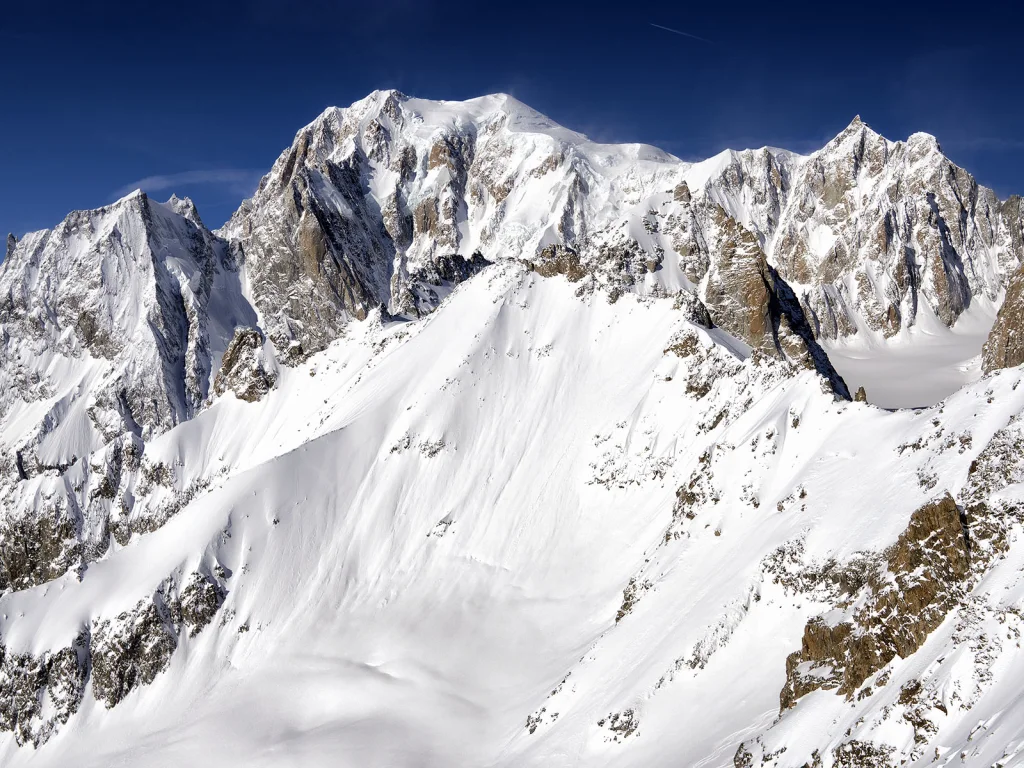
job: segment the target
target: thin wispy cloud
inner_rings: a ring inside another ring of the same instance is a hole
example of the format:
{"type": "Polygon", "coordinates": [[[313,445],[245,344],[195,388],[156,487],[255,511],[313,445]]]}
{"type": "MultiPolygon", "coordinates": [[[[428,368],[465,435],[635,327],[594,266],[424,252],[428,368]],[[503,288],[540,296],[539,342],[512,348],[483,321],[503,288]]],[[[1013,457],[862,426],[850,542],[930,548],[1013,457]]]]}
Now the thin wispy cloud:
{"type": "Polygon", "coordinates": [[[121,187],[112,194],[116,198],[120,198],[138,189],[148,192],[156,192],[179,189],[189,185],[200,185],[221,186],[234,193],[246,196],[252,194],[264,172],[247,169],[212,169],[210,170],[197,170],[144,177],[121,187]]]}
{"type": "Polygon", "coordinates": [[[649,22],[649,25],[655,28],[696,40],[709,44],[714,44],[712,41],[696,35],[673,28],[649,22]]]}

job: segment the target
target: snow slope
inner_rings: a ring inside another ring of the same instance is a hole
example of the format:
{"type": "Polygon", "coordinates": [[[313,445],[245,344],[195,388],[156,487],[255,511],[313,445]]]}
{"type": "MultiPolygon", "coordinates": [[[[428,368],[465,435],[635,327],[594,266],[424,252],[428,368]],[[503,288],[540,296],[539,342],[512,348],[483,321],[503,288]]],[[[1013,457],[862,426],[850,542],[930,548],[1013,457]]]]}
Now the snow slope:
{"type": "Polygon", "coordinates": [[[836,368],[853,390],[864,385],[870,402],[884,408],[916,408],[939,402],[967,384],[976,382],[982,375],[981,351],[995,318],[995,311],[979,303],[963,314],[951,329],[936,322],[924,323],[912,329],[905,329],[896,337],[885,341],[862,336],[823,344],[836,368]]]}
{"type": "Polygon", "coordinates": [[[2,765],[703,766],[1019,765],[1024,732],[1019,713],[1020,530],[1024,520],[1024,369],[980,373],[974,359],[1021,249],[1020,200],[1002,203],[947,161],[929,137],[889,143],[858,121],[809,158],[774,149],[730,151],[693,166],[651,147],[598,145],[505,96],[437,103],[379,91],[346,109],[329,109],[301,132],[224,230],[208,232],[188,200],[158,204],[140,193],[17,241],[0,269],[0,760],[2,765]],[[879,404],[923,407],[893,412],[850,400],[819,339],[841,372],[879,404]]]}
{"type": "MultiPolygon", "coordinates": [[[[491,268],[458,288],[434,314],[413,324],[365,322],[321,354],[284,373],[278,387],[259,403],[243,403],[230,395],[146,446],[146,461],[169,460],[214,482],[163,526],[120,547],[85,571],[3,597],[0,627],[8,653],[39,653],[71,642],[87,622],[131,609],[171,574],[219,568],[227,596],[214,621],[195,636],[183,636],[166,669],[109,710],[86,694],[79,712],[39,750],[4,741],[4,765],[212,764],[283,765],[730,765],[740,743],[762,735],[773,749],[789,746],[779,765],[802,765],[812,749],[832,748],[861,710],[880,716],[875,698],[851,707],[835,692],[811,693],[775,725],[787,654],[799,647],[802,628],[824,602],[773,581],[773,553],[799,541],[801,564],[880,551],[897,538],[913,510],[944,488],[959,494],[972,459],[1024,406],[1021,371],[1006,371],[952,397],[942,409],[894,413],[835,400],[810,371],[793,377],[781,362],[742,362],[727,339],[691,325],[669,300],[575,298],[570,284],[509,266],[491,268]],[[686,517],[677,494],[695,475],[707,496],[686,517]],[[943,437],[965,433],[974,439],[964,451],[938,449],[943,437]],[[937,447],[909,452],[901,447],[923,438],[937,447]],[[665,352],[687,337],[697,346],[690,352],[665,352]],[[942,478],[940,487],[918,481],[923,472],[942,478]]],[[[977,721],[990,722],[984,757],[1022,737],[1007,709],[1016,684],[1004,674],[979,679],[969,668],[954,677],[983,691],[970,707],[950,703],[935,745],[951,756],[968,747],[967,734],[977,721]]],[[[976,591],[981,607],[1018,604],[1001,562],[976,591]]],[[[941,628],[918,657],[891,664],[901,680],[955,646],[941,628]]],[[[910,748],[904,719],[892,712],[872,736],[910,748]]],[[[998,664],[1013,665],[1017,647],[1003,643],[998,664]]]]}

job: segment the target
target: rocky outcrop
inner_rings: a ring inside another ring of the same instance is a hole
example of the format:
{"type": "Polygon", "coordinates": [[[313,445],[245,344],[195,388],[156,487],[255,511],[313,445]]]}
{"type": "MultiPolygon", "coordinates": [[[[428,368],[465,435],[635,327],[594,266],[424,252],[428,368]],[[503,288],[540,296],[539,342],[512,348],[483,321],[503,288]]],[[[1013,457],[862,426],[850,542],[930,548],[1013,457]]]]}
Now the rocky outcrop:
{"type": "Polygon", "coordinates": [[[755,236],[722,213],[719,220],[724,242],[713,260],[705,285],[704,303],[715,325],[723,328],[744,341],[755,350],[779,357],[799,367],[816,371],[828,382],[835,394],[845,399],[850,399],[850,391],[817,342],[800,304],[790,287],[769,264],[755,236]]]}
{"type": "Polygon", "coordinates": [[[30,588],[59,577],[71,569],[79,569],[106,554],[110,541],[112,517],[129,514],[134,505],[135,496],[131,486],[136,472],[142,467],[143,440],[130,432],[115,438],[108,444],[88,457],[67,466],[34,468],[34,474],[40,475],[42,499],[37,499],[32,489],[19,486],[8,493],[6,515],[0,518],[0,593],[30,588]]]}
{"type": "Polygon", "coordinates": [[[982,351],[982,363],[984,372],[988,373],[996,370],[1015,367],[1024,364],[1024,264],[1022,264],[1012,276],[1006,290],[1006,295],[995,322],[982,351]]]}
{"type": "Polygon", "coordinates": [[[772,298],[769,286],[771,279],[766,259],[754,235],[728,219],[728,235],[724,237],[721,249],[715,255],[705,287],[703,301],[716,325],[723,328],[752,347],[760,348],[771,343],[772,320],[769,306],[772,298]]]}
{"type": "Polygon", "coordinates": [[[41,746],[77,712],[90,683],[93,696],[107,708],[114,707],[135,689],[150,683],[166,668],[183,635],[194,636],[210,623],[224,602],[226,592],[217,579],[195,571],[180,592],[174,579],[168,579],[151,597],[141,600],[135,607],[112,618],[100,618],[82,631],[70,646],[38,654],[11,652],[0,642],[0,731],[13,732],[17,744],[41,746]]]}
{"type": "Polygon", "coordinates": [[[113,707],[135,688],[151,683],[168,664],[177,644],[177,637],[170,612],[162,600],[142,600],[133,610],[123,612],[116,617],[98,622],[93,629],[91,649],[92,657],[92,690],[94,697],[108,708],[113,707]]]}
{"type": "Polygon", "coordinates": [[[703,328],[710,329],[714,324],[709,311],[703,303],[695,294],[688,291],[680,291],[677,295],[675,301],[674,308],[682,311],[689,321],[703,328]]]}
{"type": "Polygon", "coordinates": [[[254,303],[264,319],[263,329],[284,361],[300,361],[327,346],[351,319],[364,319],[371,309],[386,301],[395,250],[376,209],[368,203],[362,165],[366,159],[358,153],[342,157],[335,152],[352,130],[336,110],[301,132],[291,149],[280,158],[260,186],[254,198],[244,203],[223,232],[230,238],[232,250],[248,270],[254,303]]]}
{"type": "Polygon", "coordinates": [[[266,353],[264,347],[264,337],[257,328],[239,328],[225,351],[214,384],[214,391],[219,397],[229,391],[239,399],[249,402],[255,402],[261,399],[273,388],[277,380],[277,371],[272,359],[266,353]]]}
{"type": "Polygon", "coordinates": [[[527,261],[527,268],[543,277],[553,277],[557,275],[564,275],[569,282],[577,282],[587,275],[587,271],[583,267],[580,261],[579,254],[573,249],[559,245],[550,245],[541,250],[536,261],[527,261]]]}
{"type": "Polygon", "coordinates": [[[83,549],[76,522],[64,509],[54,509],[55,514],[27,515],[2,521],[0,525],[0,594],[9,590],[16,591],[44,583],[58,577],[82,563],[83,549]]]}
{"type": "Polygon", "coordinates": [[[179,591],[173,578],[164,583],[152,597],[141,600],[135,607],[112,618],[93,622],[90,638],[91,678],[93,696],[108,708],[116,706],[134,689],[151,683],[167,666],[184,633],[193,636],[209,624],[224,600],[226,592],[216,579],[197,572],[192,574],[186,586],[179,591]]]}
{"type": "Polygon", "coordinates": [[[39,747],[77,712],[85,691],[89,669],[89,634],[83,632],[70,646],[37,656],[27,653],[11,653],[0,644],[0,708],[0,731],[12,732],[19,747],[28,744],[39,747]]]}
{"type": "Polygon", "coordinates": [[[905,658],[914,653],[963,596],[967,578],[970,574],[970,556],[967,536],[958,505],[948,495],[921,507],[913,513],[908,526],[894,545],[884,552],[876,564],[866,569],[864,583],[848,591],[838,608],[847,612],[842,619],[833,612],[813,619],[806,624],[800,650],[790,655],[786,662],[787,682],[780,696],[781,709],[791,708],[804,695],[816,689],[836,690],[840,694],[852,696],[870,676],[884,667],[896,656],[905,658]]]}
{"type": "Polygon", "coordinates": [[[454,287],[472,277],[492,263],[477,251],[468,259],[458,253],[435,256],[426,261],[423,265],[407,275],[404,279],[393,280],[394,285],[401,286],[401,294],[397,301],[393,302],[399,314],[420,317],[433,311],[454,287]]]}
{"type": "MultiPolygon", "coordinates": [[[[1017,647],[1019,608],[994,598],[989,588],[995,573],[1005,568],[1024,514],[1019,494],[1009,490],[1024,481],[1024,418],[1014,413],[970,463],[957,503],[948,494],[918,508],[895,544],[878,554],[858,553],[845,562],[811,562],[794,570],[775,567],[786,557],[770,557],[768,571],[788,590],[825,602],[831,609],[806,622],[800,650],[786,660],[787,682],[780,695],[780,724],[788,719],[787,711],[796,706],[799,719],[802,696],[814,690],[831,690],[845,695],[850,714],[843,741],[830,749],[837,764],[890,765],[931,757],[946,718],[970,716],[993,683],[996,657],[1017,647]],[[926,653],[929,664],[911,657],[926,653]],[[867,762],[848,762],[861,755],[867,762]]],[[[735,765],[783,766],[795,755],[782,756],[774,724],[765,733],[740,745],[735,756],[735,765]]],[[[945,435],[940,418],[934,418],[930,435],[899,447],[900,454],[922,451],[930,441],[942,441],[940,451],[955,451],[958,456],[972,450],[971,434],[945,435]]],[[[824,755],[823,745],[806,760],[813,765],[824,755]]]]}

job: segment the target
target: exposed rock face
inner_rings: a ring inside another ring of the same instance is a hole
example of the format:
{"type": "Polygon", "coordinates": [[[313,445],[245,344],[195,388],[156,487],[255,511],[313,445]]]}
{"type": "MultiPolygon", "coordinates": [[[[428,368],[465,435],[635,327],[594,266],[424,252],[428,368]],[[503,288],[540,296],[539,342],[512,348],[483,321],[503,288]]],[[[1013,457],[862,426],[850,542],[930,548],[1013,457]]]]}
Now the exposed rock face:
{"type": "Polygon", "coordinates": [[[264,354],[264,338],[257,328],[238,328],[223,357],[221,366],[214,383],[214,392],[219,396],[230,390],[239,399],[255,403],[273,389],[277,379],[277,373],[273,361],[264,354]]]}
{"type": "Polygon", "coordinates": [[[232,250],[245,265],[253,288],[253,300],[265,319],[265,331],[283,358],[299,360],[323,348],[336,337],[349,319],[362,319],[386,297],[395,250],[378,214],[368,205],[363,172],[366,156],[351,144],[354,127],[340,110],[331,110],[297,136],[292,148],[280,157],[251,200],[245,202],[226,227],[232,250]]]}
{"type": "Polygon", "coordinates": [[[69,517],[65,510],[56,510],[56,515],[25,516],[4,521],[0,530],[0,593],[7,590],[18,590],[44,583],[61,575],[69,569],[78,565],[82,559],[82,547],[74,519],[69,517]]]}
{"type": "MultiPolygon", "coordinates": [[[[479,253],[475,253],[468,259],[457,253],[434,256],[410,274],[404,284],[404,294],[397,299],[397,309],[402,314],[419,317],[434,310],[448,293],[458,284],[467,280],[492,263],[479,253]]],[[[403,285],[400,279],[397,284],[403,285]]]]}
{"type": "Polygon", "coordinates": [[[701,300],[694,294],[688,291],[681,291],[677,294],[675,305],[677,309],[681,310],[692,323],[707,329],[713,327],[713,321],[707,308],[701,300]]]}
{"type": "MultiPolygon", "coordinates": [[[[1016,566],[1005,567],[1024,514],[1019,492],[1011,491],[1024,481],[1024,420],[1017,411],[970,462],[958,505],[948,494],[916,510],[896,543],[877,555],[859,553],[847,562],[814,563],[787,586],[830,604],[833,609],[807,621],[800,650],[786,660],[787,682],[780,695],[780,721],[800,716],[803,695],[815,690],[833,690],[842,695],[852,713],[839,747],[829,746],[835,765],[894,765],[932,757],[942,723],[958,714],[969,719],[994,680],[995,661],[1001,652],[1013,654],[1019,636],[1017,607],[992,598],[987,590],[998,572],[1014,573],[1016,566]],[[889,726],[904,734],[894,738],[881,734],[889,726]],[[927,653],[928,668],[916,656],[927,653]]],[[[789,764],[772,735],[772,729],[740,745],[735,755],[735,765],[781,766],[789,764]]],[[[917,452],[943,437],[942,421],[933,418],[931,436],[900,446],[899,452],[917,452]]],[[[968,434],[946,436],[941,450],[967,454],[973,442],[968,434]]],[[[808,764],[824,764],[824,747],[811,755],[808,764]]]]}
{"type": "Polygon", "coordinates": [[[19,747],[30,743],[36,747],[44,742],[78,710],[88,678],[88,633],[83,633],[68,647],[36,657],[30,654],[9,653],[0,645],[0,711],[0,731],[12,732],[19,747]]]}
{"type": "Polygon", "coordinates": [[[211,622],[223,603],[226,595],[225,589],[215,580],[198,572],[193,573],[189,581],[182,590],[178,604],[182,622],[187,629],[190,636],[195,636],[211,622]]]}
{"type": "Polygon", "coordinates": [[[797,700],[815,689],[836,689],[839,694],[852,695],[871,676],[897,655],[904,658],[914,653],[963,596],[965,582],[970,572],[967,538],[956,502],[947,495],[914,511],[907,528],[894,545],[885,552],[876,567],[868,569],[864,585],[850,592],[847,600],[840,604],[850,609],[846,619],[837,619],[830,615],[816,617],[806,624],[801,649],[786,660],[787,681],[780,697],[782,710],[794,706],[797,700]]]}
{"type": "Polygon", "coordinates": [[[115,706],[136,688],[150,683],[166,669],[181,638],[185,633],[193,637],[210,623],[222,604],[226,593],[217,581],[195,572],[177,596],[174,580],[169,580],[150,598],[142,600],[132,610],[123,612],[113,619],[104,619],[94,624],[91,636],[91,678],[93,695],[108,708],[115,706]]]}
{"type": "Polygon", "coordinates": [[[769,308],[770,300],[768,264],[755,237],[728,219],[730,236],[725,240],[713,263],[705,288],[703,301],[716,324],[756,348],[766,344],[772,333],[772,321],[769,308]]]}
{"type": "Polygon", "coordinates": [[[351,319],[364,320],[370,311],[382,305],[394,313],[422,314],[431,310],[442,297],[428,287],[444,272],[455,284],[481,267],[480,261],[457,256],[463,241],[458,222],[464,214],[476,137],[467,127],[432,126],[426,134],[414,128],[408,98],[396,92],[378,92],[346,109],[330,109],[298,134],[291,148],[280,157],[251,200],[246,201],[221,233],[249,272],[255,304],[265,320],[265,332],[283,359],[297,362],[326,347],[351,319]],[[398,184],[389,190],[370,186],[370,178],[394,172],[398,184]]]}
{"type": "Polygon", "coordinates": [[[135,498],[132,488],[135,474],[140,468],[144,443],[138,436],[128,433],[117,437],[88,457],[67,466],[33,468],[31,482],[21,481],[6,489],[6,514],[0,517],[0,592],[25,589],[61,576],[69,569],[81,567],[105,554],[109,546],[111,517],[131,512],[135,498]]]}
{"type": "MultiPolygon", "coordinates": [[[[232,298],[223,288],[219,296],[213,289],[218,276],[232,274],[223,248],[202,226],[190,202],[173,200],[164,206],[137,192],[107,208],[70,214],[57,229],[25,235],[5,261],[0,276],[0,326],[17,341],[4,347],[0,373],[6,384],[0,410],[7,411],[24,389],[16,381],[38,375],[45,391],[45,371],[34,369],[32,361],[52,350],[76,362],[86,356],[108,362],[106,376],[87,393],[92,402],[64,404],[85,409],[99,437],[129,431],[145,435],[157,434],[195,414],[206,396],[210,375],[210,316],[232,298]],[[43,284],[35,278],[42,273],[50,278],[43,284]]],[[[55,418],[41,427],[40,442],[60,428],[55,418]]],[[[68,455],[40,460],[48,465],[68,460],[68,455]]]]}
{"type": "Polygon", "coordinates": [[[38,468],[30,480],[18,482],[6,492],[4,514],[0,516],[0,593],[25,589],[50,581],[73,569],[81,573],[85,566],[108,553],[113,540],[122,547],[128,545],[134,536],[152,532],[210,486],[209,477],[186,478],[175,467],[158,460],[144,459],[145,443],[133,433],[116,437],[107,445],[67,467],[38,468]]]}
{"type": "Polygon", "coordinates": [[[857,119],[828,145],[808,158],[796,176],[769,253],[783,276],[795,285],[814,322],[816,333],[830,339],[856,332],[858,321],[887,337],[915,321],[924,304],[945,324],[951,326],[976,297],[995,301],[1008,275],[1022,259],[1020,216],[943,155],[934,137],[916,133],[906,142],[889,142],[857,119]]]}
{"type": "Polygon", "coordinates": [[[566,246],[546,246],[540,253],[537,262],[527,262],[528,267],[543,277],[552,277],[556,275],[563,275],[571,282],[577,282],[587,275],[587,271],[582,267],[578,253],[566,246]]]}
{"type": "Polygon", "coordinates": [[[792,290],[769,264],[754,235],[723,214],[720,218],[724,240],[714,259],[705,284],[704,302],[713,321],[757,350],[782,358],[800,367],[815,370],[825,378],[838,396],[850,399],[849,389],[819,345],[792,290]]]}
{"type": "Polygon", "coordinates": [[[121,613],[115,618],[99,622],[93,629],[92,642],[92,689],[94,697],[108,708],[113,707],[135,688],[152,682],[159,673],[165,669],[177,645],[177,636],[169,609],[160,600],[143,600],[135,609],[121,613]]]}
{"type": "Polygon", "coordinates": [[[1024,264],[1022,264],[1009,281],[1004,302],[998,313],[995,323],[983,348],[982,356],[983,370],[987,373],[999,369],[1015,367],[1024,363],[1024,264]]]}
{"type": "Polygon", "coordinates": [[[114,617],[96,620],[67,647],[37,655],[11,652],[0,643],[0,699],[4,704],[0,709],[0,731],[12,732],[18,744],[40,746],[77,712],[89,683],[94,697],[108,708],[115,706],[137,687],[151,683],[166,668],[183,635],[195,636],[208,625],[224,602],[226,592],[214,578],[196,572],[178,595],[174,579],[168,579],[152,597],[141,600],[135,607],[114,617]]]}

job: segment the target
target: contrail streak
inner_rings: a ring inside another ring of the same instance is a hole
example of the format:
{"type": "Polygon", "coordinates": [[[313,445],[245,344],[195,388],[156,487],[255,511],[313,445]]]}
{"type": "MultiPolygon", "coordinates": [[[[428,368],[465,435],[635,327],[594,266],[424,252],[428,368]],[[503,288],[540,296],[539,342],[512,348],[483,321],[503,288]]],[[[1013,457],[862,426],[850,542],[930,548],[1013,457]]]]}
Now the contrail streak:
{"type": "Polygon", "coordinates": [[[706,39],[680,30],[649,22],[650,26],[666,31],[710,44],[713,44],[712,41],[706,39]]]}

